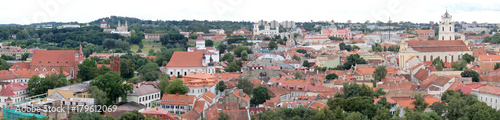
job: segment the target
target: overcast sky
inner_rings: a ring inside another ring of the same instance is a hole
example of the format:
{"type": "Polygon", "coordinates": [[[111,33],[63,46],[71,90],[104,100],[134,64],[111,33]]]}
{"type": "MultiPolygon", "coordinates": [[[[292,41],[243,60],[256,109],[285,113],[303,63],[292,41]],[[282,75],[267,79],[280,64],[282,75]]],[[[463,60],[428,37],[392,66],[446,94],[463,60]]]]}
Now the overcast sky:
{"type": "Polygon", "coordinates": [[[124,0],[117,1],[101,0],[2,0],[0,3],[0,24],[27,24],[43,22],[65,22],[76,21],[80,23],[85,23],[99,18],[108,17],[112,15],[134,17],[147,20],[190,20],[194,19],[199,20],[212,20],[255,21],[263,19],[267,21],[276,20],[280,21],[289,20],[300,22],[313,20],[318,21],[334,20],[337,22],[345,22],[350,19],[353,22],[364,22],[369,19],[372,22],[379,20],[386,22],[390,16],[393,21],[407,21],[423,23],[427,23],[430,21],[439,21],[441,15],[445,13],[446,8],[453,17],[453,21],[500,23],[500,0],[385,0],[303,0],[297,1],[293,0],[136,0],[132,1],[124,0]]]}

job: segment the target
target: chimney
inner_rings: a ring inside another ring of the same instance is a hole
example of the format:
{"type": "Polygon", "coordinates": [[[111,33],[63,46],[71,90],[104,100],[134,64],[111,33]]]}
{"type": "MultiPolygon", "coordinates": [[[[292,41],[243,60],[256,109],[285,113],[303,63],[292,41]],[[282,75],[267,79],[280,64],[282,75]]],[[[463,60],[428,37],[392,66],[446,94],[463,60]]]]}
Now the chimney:
{"type": "Polygon", "coordinates": [[[239,89],[239,96],[242,96],[244,92],[243,93],[243,89],[239,89]]]}

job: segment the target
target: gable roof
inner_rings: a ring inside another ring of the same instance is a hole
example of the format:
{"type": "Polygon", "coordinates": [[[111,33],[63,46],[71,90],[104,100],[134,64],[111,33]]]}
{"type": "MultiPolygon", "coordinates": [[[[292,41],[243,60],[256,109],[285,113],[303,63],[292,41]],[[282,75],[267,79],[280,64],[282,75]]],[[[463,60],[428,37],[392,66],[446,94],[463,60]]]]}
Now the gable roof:
{"type": "Polygon", "coordinates": [[[15,70],[17,65],[17,69],[29,69],[30,67],[30,62],[18,62],[16,63],[9,68],[11,70],[15,70]]]}
{"type": "Polygon", "coordinates": [[[14,72],[7,70],[0,70],[0,80],[10,80],[19,78],[14,72]]]}
{"type": "Polygon", "coordinates": [[[0,92],[0,96],[8,96],[13,97],[11,96],[15,96],[17,95],[13,92],[16,91],[27,89],[28,85],[26,85],[19,83],[11,83],[6,85],[5,86],[5,87],[0,89],[1,90],[0,92]]]}
{"type": "Polygon", "coordinates": [[[239,91],[239,89],[235,89],[233,92],[234,95],[242,100],[246,102],[250,102],[250,98],[247,94],[242,91],[239,91]],[[241,92],[243,92],[241,97],[239,94],[241,92]]]}
{"type": "Polygon", "coordinates": [[[195,99],[195,95],[188,95],[170,94],[165,93],[162,98],[160,104],[177,105],[186,105],[193,104],[195,99]]]}
{"type": "Polygon", "coordinates": [[[407,41],[409,48],[410,46],[413,50],[421,52],[438,52],[457,51],[470,51],[470,50],[462,40],[449,40],[443,41],[445,40],[439,41],[425,41],[413,40],[409,40],[411,41],[407,41]]]}
{"type": "Polygon", "coordinates": [[[70,65],[72,66],[80,64],[78,63],[80,62],[76,61],[75,56],[82,54],[77,50],[35,50],[33,53],[33,57],[31,63],[31,65],[70,65]]]}
{"type": "Polygon", "coordinates": [[[202,67],[202,61],[203,53],[200,51],[189,52],[181,51],[175,51],[172,56],[166,67],[202,67]]]}
{"type": "Polygon", "coordinates": [[[157,87],[151,84],[141,84],[143,85],[139,85],[135,87],[133,87],[133,91],[132,93],[128,93],[129,96],[139,96],[146,95],[154,93],[159,93],[160,91],[157,87]]]}

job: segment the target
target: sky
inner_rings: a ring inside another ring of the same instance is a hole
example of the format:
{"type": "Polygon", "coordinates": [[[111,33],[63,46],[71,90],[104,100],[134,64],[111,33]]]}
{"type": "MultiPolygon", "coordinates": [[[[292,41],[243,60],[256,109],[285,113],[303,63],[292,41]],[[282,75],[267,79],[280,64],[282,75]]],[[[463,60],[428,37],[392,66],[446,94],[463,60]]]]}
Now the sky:
{"type": "Polygon", "coordinates": [[[428,23],[431,21],[438,22],[446,11],[453,16],[453,21],[462,21],[469,22],[476,21],[479,23],[500,23],[500,0],[299,0],[191,0],[122,0],[118,1],[106,0],[2,0],[0,3],[0,24],[27,24],[45,22],[75,22],[84,23],[113,15],[120,16],[134,17],[145,20],[220,20],[243,21],[256,21],[261,20],[270,21],[274,20],[281,21],[289,20],[298,22],[323,21],[347,22],[349,19],[353,22],[364,22],[368,20],[374,22],[379,20],[385,22],[390,19],[395,22],[404,21],[410,21],[416,23],[428,23]]]}

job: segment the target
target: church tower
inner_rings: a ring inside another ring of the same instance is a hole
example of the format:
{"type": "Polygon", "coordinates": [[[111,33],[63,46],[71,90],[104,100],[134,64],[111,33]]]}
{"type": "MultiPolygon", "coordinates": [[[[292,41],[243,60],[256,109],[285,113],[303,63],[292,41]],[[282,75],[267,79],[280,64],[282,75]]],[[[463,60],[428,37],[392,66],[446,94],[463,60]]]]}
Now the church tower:
{"type": "Polygon", "coordinates": [[[256,23],[254,25],[253,32],[254,36],[255,35],[259,34],[259,25],[260,24],[256,23]]]}
{"type": "Polygon", "coordinates": [[[446,13],[441,17],[442,19],[439,24],[439,40],[455,40],[454,22],[452,22],[452,17],[446,10],[446,13]]]}

